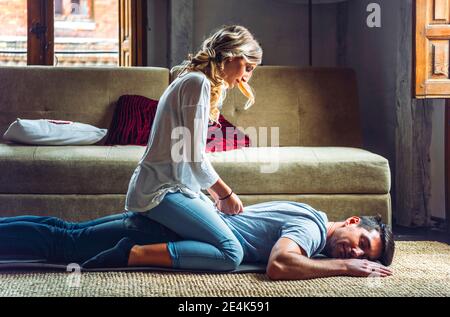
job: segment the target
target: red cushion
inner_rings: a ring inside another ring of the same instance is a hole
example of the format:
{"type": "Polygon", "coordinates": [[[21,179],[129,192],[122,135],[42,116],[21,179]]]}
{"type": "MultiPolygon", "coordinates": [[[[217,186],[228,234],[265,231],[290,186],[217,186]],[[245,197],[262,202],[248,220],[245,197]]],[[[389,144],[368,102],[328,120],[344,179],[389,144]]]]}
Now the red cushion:
{"type": "Polygon", "coordinates": [[[105,145],[147,145],[148,140],[157,109],[158,101],[137,95],[123,95],[118,100],[111,124],[106,138],[105,145]]]}
{"type": "Polygon", "coordinates": [[[222,116],[221,114],[218,121],[219,121],[220,125],[214,123],[208,127],[208,135],[206,147],[206,152],[218,152],[232,150],[250,146],[250,141],[249,137],[239,130],[222,116]]]}
{"type": "MultiPolygon", "coordinates": [[[[124,95],[119,98],[116,106],[112,121],[107,134],[105,145],[139,145],[146,146],[147,144],[151,129],[156,113],[158,101],[137,95],[124,95]]],[[[208,126],[208,135],[207,139],[206,152],[218,152],[231,150],[250,146],[250,141],[249,137],[236,128],[220,114],[219,121],[220,125],[216,124],[208,126]],[[227,128],[230,129],[227,135],[227,128]]]]}

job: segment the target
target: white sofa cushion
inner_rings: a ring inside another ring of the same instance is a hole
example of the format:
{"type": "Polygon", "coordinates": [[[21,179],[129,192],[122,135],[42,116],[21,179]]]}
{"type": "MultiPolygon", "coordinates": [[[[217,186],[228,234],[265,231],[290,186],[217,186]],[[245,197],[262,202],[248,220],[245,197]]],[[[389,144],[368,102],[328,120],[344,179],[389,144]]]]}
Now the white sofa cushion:
{"type": "Polygon", "coordinates": [[[8,141],[37,145],[89,145],[94,144],[101,140],[107,133],[107,129],[101,129],[94,126],[78,122],[42,119],[35,120],[18,119],[12,123],[2,137],[8,141]]]}

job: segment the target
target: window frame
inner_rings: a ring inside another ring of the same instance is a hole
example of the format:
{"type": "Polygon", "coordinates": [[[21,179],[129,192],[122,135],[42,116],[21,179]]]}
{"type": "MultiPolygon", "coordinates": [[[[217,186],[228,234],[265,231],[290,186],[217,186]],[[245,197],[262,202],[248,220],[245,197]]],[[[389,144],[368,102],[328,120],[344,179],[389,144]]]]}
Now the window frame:
{"type": "Polygon", "coordinates": [[[54,27],[53,29],[54,21],[54,4],[53,0],[27,0],[27,65],[54,65],[54,27]]]}
{"type": "MultiPolygon", "coordinates": [[[[120,66],[146,66],[147,46],[147,36],[145,31],[147,28],[147,0],[118,0],[119,20],[119,55],[118,57],[120,66]],[[126,60],[122,56],[130,56],[126,60]]],[[[54,0],[27,0],[27,65],[41,65],[54,66],[54,56],[54,0]]],[[[94,16],[93,0],[86,0],[91,6],[91,16],[94,16]]]]}

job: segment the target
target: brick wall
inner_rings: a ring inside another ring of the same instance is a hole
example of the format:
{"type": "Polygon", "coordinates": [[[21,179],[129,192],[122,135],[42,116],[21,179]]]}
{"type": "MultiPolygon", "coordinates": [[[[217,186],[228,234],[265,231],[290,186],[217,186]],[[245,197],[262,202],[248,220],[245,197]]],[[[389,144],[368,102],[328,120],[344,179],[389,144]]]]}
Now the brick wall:
{"type": "Polygon", "coordinates": [[[54,18],[58,21],[66,21],[68,27],[71,22],[83,22],[88,24],[94,22],[95,22],[95,30],[87,30],[82,28],[84,27],[70,29],[66,28],[55,28],[55,38],[62,37],[77,37],[100,38],[108,38],[117,39],[118,35],[118,0],[89,0],[87,4],[91,5],[91,1],[93,1],[93,9],[89,19],[84,17],[77,18],[76,16],[70,14],[71,4],[70,6],[71,0],[63,0],[64,15],[54,18]]]}
{"type": "Polygon", "coordinates": [[[27,0],[8,0],[4,1],[0,1],[0,19],[2,26],[0,29],[0,35],[5,36],[26,36],[27,27],[26,22],[27,24],[27,0]]]}
{"type": "MultiPolygon", "coordinates": [[[[106,38],[111,38],[116,39],[118,35],[118,0],[89,0],[93,2],[93,22],[95,22],[95,30],[84,30],[75,28],[71,30],[55,28],[55,37],[83,37],[106,38]]],[[[0,36],[26,36],[27,26],[27,15],[26,0],[2,0],[0,3],[0,20],[2,24],[2,28],[0,28],[0,36]]],[[[70,8],[70,0],[63,0],[64,8],[68,8],[64,16],[57,20],[69,20],[76,21],[76,19],[71,19],[67,18],[70,8]]],[[[87,19],[82,19],[85,23],[87,19]]]]}

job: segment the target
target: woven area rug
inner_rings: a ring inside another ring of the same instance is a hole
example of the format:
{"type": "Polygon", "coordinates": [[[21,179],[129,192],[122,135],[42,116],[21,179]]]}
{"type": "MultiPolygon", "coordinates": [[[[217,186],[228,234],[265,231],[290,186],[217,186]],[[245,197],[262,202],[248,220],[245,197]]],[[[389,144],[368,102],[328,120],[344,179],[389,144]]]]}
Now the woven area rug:
{"type": "Polygon", "coordinates": [[[86,273],[34,272],[27,271],[15,272],[0,272],[0,296],[53,296],[57,297],[112,296],[229,296],[235,297],[306,296],[343,296],[347,297],[360,296],[368,297],[381,296],[450,296],[450,246],[444,243],[425,241],[399,241],[392,268],[395,274],[387,278],[363,278],[341,277],[326,278],[303,281],[271,281],[263,274],[250,273],[240,274],[204,274],[161,272],[93,272],[86,273]]]}

